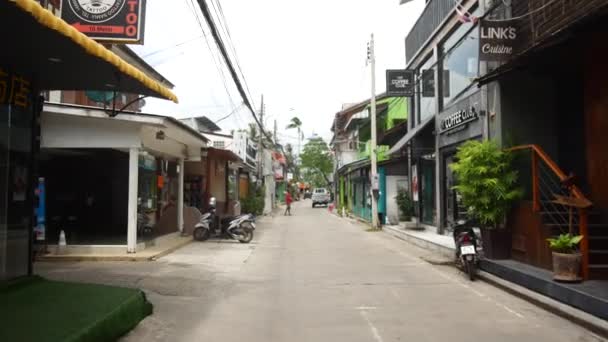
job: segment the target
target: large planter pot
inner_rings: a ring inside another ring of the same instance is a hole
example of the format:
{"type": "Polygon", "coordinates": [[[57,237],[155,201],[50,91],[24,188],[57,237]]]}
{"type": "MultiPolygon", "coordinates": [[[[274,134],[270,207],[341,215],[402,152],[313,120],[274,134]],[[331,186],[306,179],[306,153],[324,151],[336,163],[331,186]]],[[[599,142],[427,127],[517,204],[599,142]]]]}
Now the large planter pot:
{"type": "Polygon", "coordinates": [[[557,281],[568,282],[576,282],[581,281],[580,274],[582,255],[581,253],[576,253],[568,254],[553,252],[552,251],[553,271],[554,274],[553,279],[557,281]]]}
{"type": "Polygon", "coordinates": [[[512,237],[511,231],[506,229],[481,229],[483,253],[485,258],[498,260],[503,259],[508,259],[511,257],[512,237]]]}

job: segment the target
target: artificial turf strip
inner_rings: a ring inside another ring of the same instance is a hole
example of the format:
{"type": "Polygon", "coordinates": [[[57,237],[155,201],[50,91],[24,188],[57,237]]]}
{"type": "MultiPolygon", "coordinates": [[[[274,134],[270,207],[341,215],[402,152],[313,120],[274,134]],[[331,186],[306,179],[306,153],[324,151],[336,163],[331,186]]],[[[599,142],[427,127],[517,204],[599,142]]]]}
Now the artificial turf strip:
{"type": "Polygon", "coordinates": [[[29,277],[0,285],[0,341],[104,341],[113,341],[131,330],[144,318],[152,313],[152,305],[147,301],[143,292],[139,290],[99,285],[50,281],[39,277],[29,277]]]}

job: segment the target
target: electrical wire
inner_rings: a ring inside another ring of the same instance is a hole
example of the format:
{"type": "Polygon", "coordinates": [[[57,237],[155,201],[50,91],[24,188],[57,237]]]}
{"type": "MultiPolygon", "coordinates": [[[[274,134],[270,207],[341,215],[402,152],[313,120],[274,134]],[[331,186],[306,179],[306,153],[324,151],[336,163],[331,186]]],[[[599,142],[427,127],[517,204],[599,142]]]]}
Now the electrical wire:
{"type": "MultiPolygon", "coordinates": [[[[516,17],[514,17],[503,19],[483,19],[490,22],[505,22],[522,19],[542,10],[556,2],[558,0],[551,0],[540,7],[530,11],[526,13],[516,17]]],[[[503,0],[503,5],[508,6],[503,0]]]]}
{"type": "Polygon", "coordinates": [[[194,1],[195,0],[185,0],[194,16],[197,22],[205,40],[206,45],[210,53],[219,75],[222,81],[225,90],[231,104],[233,108],[236,107],[234,100],[233,100],[227,85],[226,77],[223,71],[221,60],[221,58],[215,54],[212,48],[207,35],[205,32],[202,22],[198,15],[194,1]]]}
{"type": "Polygon", "coordinates": [[[224,43],[219,33],[216,25],[211,14],[206,0],[198,0],[199,5],[206,20],[217,45],[227,66],[238,91],[247,107],[250,111],[254,119],[259,127],[262,134],[264,134],[269,141],[273,141],[272,137],[266,132],[263,125],[257,116],[246,93],[234,67],[229,57],[224,43]]]}

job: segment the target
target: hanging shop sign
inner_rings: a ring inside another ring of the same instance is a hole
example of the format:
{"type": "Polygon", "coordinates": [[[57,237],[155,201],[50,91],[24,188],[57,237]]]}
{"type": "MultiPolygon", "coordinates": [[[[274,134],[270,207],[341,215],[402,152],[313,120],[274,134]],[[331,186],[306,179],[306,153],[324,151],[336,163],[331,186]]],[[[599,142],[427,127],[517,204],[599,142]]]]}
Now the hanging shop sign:
{"type": "Polygon", "coordinates": [[[412,199],[415,203],[419,201],[419,194],[418,179],[417,166],[418,165],[414,164],[411,171],[412,173],[412,181],[411,185],[412,193],[412,199]]]}
{"type": "Polygon", "coordinates": [[[386,70],[386,85],[387,95],[393,97],[414,97],[414,72],[411,70],[386,70]]]}
{"type": "Polygon", "coordinates": [[[145,15],[145,0],[64,0],[61,9],[61,18],[77,29],[91,38],[99,41],[116,42],[120,42],[132,44],[143,44],[145,15]]]}
{"type": "Polygon", "coordinates": [[[513,21],[503,22],[482,20],[480,24],[480,45],[479,43],[480,51],[479,56],[481,61],[504,61],[508,60],[517,53],[517,48],[519,44],[519,32],[518,27],[513,21]]]}

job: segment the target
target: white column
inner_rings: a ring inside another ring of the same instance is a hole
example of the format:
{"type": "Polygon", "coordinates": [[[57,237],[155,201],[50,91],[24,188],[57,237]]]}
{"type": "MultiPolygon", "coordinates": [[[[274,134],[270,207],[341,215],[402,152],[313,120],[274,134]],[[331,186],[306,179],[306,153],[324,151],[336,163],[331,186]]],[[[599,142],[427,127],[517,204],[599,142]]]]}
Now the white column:
{"type": "Polygon", "coordinates": [[[183,218],[184,207],[184,159],[180,157],[179,162],[179,173],[178,177],[179,181],[178,188],[177,212],[177,222],[179,231],[183,233],[184,223],[184,216],[183,218]]]}
{"type": "Polygon", "coordinates": [[[128,196],[128,214],[127,218],[128,222],[127,241],[127,253],[136,253],[137,237],[137,213],[138,191],[138,166],[139,148],[135,147],[129,148],[129,173],[128,196]]]}

